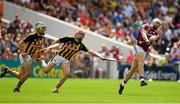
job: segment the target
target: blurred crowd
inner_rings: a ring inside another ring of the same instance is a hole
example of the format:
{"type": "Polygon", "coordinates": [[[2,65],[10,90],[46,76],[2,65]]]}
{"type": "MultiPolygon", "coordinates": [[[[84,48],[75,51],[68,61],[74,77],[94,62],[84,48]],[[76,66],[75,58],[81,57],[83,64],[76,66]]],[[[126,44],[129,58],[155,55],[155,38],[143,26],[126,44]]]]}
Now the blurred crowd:
{"type": "Polygon", "coordinates": [[[161,37],[159,41],[153,46],[159,53],[164,54],[169,48],[173,46],[173,43],[178,41],[180,30],[179,32],[180,23],[179,16],[179,12],[178,12],[180,8],[179,4],[179,0],[123,0],[9,0],[19,5],[24,6],[31,9],[54,17],[70,23],[74,24],[83,28],[88,29],[104,36],[123,42],[129,44],[131,41],[131,35],[137,36],[140,26],[144,23],[150,23],[151,20],[156,17],[160,18],[164,22],[161,30],[161,37]]]}
{"type": "Polygon", "coordinates": [[[137,37],[139,30],[140,26],[144,23],[150,23],[153,18],[159,18],[163,21],[163,25],[160,32],[160,38],[149,50],[155,54],[164,54],[169,55],[173,58],[178,56],[180,48],[180,41],[179,43],[180,35],[180,22],[179,18],[180,14],[178,11],[180,11],[179,0],[9,0],[14,3],[31,9],[51,16],[78,26],[95,32],[102,35],[127,44],[132,44],[132,37],[137,37]]]}
{"type": "MultiPolygon", "coordinates": [[[[160,31],[160,37],[158,41],[153,44],[150,48],[150,52],[158,55],[160,54],[166,56],[158,60],[148,55],[146,59],[146,64],[151,65],[160,65],[179,64],[180,62],[180,22],[179,18],[180,14],[178,11],[180,11],[179,0],[6,0],[16,4],[51,16],[89,30],[90,30],[99,34],[127,44],[132,44],[132,37],[137,37],[140,28],[143,23],[150,23],[153,18],[158,17],[163,21],[163,25],[160,31]]],[[[30,20],[26,21],[19,19],[18,13],[10,24],[6,24],[1,22],[0,27],[0,59],[16,59],[18,55],[18,51],[17,44],[24,36],[33,30],[32,24],[30,20]]],[[[107,57],[113,57],[120,60],[120,62],[127,61],[131,63],[134,57],[131,53],[126,60],[119,50],[119,46],[107,47],[103,45],[101,50],[98,51],[103,55],[107,57]]],[[[96,63],[92,64],[83,60],[90,60],[96,62],[96,59],[84,53],[79,53],[76,63],[81,69],[88,65],[97,69],[97,70],[101,70],[101,68],[97,67],[96,63]]],[[[46,44],[50,44],[50,41],[47,41],[46,44]]]]}

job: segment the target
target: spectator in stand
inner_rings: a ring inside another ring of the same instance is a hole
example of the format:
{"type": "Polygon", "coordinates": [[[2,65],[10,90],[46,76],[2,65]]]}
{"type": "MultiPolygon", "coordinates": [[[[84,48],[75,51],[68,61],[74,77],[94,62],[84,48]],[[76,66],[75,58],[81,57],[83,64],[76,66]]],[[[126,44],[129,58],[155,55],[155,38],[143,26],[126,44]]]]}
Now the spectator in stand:
{"type": "Polygon", "coordinates": [[[10,23],[9,27],[7,29],[7,33],[14,33],[12,34],[16,33],[16,28],[14,23],[10,23]]]}
{"type": "Polygon", "coordinates": [[[76,61],[74,61],[74,66],[72,67],[74,72],[73,72],[75,75],[75,77],[88,78],[90,77],[90,70],[92,65],[91,64],[91,60],[89,55],[85,53],[81,52],[78,52],[78,53],[75,58],[76,61]]]}
{"type": "Polygon", "coordinates": [[[16,14],[15,17],[14,21],[13,22],[13,23],[17,30],[21,29],[20,28],[21,21],[19,17],[19,14],[16,14]]]}
{"type": "Polygon", "coordinates": [[[0,33],[0,60],[2,57],[2,55],[4,47],[4,42],[1,32],[0,33]]]}
{"type": "Polygon", "coordinates": [[[2,55],[2,59],[7,60],[13,59],[12,58],[12,53],[9,47],[7,47],[3,50],[2,55]]]}
{"type": "MultiPolygon", "coordinates": [[[[106,70],[99,64],[101,64],[100,61],[101,60],[99,60],[95,57],[93,57],[93,64],[92,77],[95,78],[103,78],[106,72],[106,70]]],[[[97,53],[99,53],[104,57],[109,57],[110,53],[108,47],[106,45],[102,45],[101,50],[97,53]]]]}
{"type": "Polygon", "coordinates": [[[171,52],[170,53],[172,56],[171,63],[174,64],[180,64],[180,43],[178,41],[176,44],[175,42],[172,48],[171,47],[171,52]]]}
{"type": "Polygon", "coordinates": [[[173,56],[172,61],[171,59],[172,64],[179,65],[180,65],[180,55],[178,54],[177,54],[173,56]]]}
{"type": "Polygon", "coordinates": [[[130,63],[132,63],[134,59],[134,56],[132,51],[130,51],[130,53],[127,58],[127,61],[130,63]]]}
{"type": "Polygon", "coordinates": [[[118,46],[113,45],[110,51],[110,52],[113,56],[114,59],[119,60],[123,60],[124,59],[123,55],[119,52],[120,47],[119,49],[118,46]]]}

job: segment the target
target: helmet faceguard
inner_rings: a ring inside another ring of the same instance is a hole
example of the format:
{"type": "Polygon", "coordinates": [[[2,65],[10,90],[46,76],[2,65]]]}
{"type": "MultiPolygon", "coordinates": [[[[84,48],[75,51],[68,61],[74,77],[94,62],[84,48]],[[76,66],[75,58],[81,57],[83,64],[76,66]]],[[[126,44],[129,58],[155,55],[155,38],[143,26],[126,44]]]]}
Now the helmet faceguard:
{"type": "Polygon", "coordinates": [[[160,19],[156,18],[152,20],[152,23],[151,23],[154,29],[157,30],[161,27],[162,23],[162,21],[160,19]]]}
{"type": "Polygon", "coordinates": [[[36,23],[35,27],[36,31],[42,35],[45,35],[45,33],[47,26],[46,24],[42,22],[37,22],[39,23],[36,23]]]}

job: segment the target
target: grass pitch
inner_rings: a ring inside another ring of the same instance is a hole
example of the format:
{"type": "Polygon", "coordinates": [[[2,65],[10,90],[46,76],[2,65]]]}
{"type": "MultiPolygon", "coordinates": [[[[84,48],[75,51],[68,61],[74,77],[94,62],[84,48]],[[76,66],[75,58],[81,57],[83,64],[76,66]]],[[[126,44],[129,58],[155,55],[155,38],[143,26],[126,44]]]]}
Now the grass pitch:
{"type": "Polygon", "coordinates": [[[87,79],[68,79],[64,84],[60,90],[58,94],[56,94],[52,93],[52,90],[56,85],[59,79],[45,78],[32,78],[28,79],[22,87],[20,93],[13,93],[12,91],[16,85],[18,81],[17,79],[13,78],[4,78],[0,79],[0,103],[82,103],[80,104],[87,103],[94,103],[92,104],[101,103],[138,103],[136,104],[143,103],[161,103],[163,104],[168,103],[166,104],[175,103],[180,103],[180,83],[176,82],[160,81],[155,81],[147,83],[150,85],[144,87],[140,87],[139,82],[139,81],[134,80],[130,80],[126,86],[126,87],[122,95],[118,95],[119,84],[120,80],[109,80],[87,79]]]}

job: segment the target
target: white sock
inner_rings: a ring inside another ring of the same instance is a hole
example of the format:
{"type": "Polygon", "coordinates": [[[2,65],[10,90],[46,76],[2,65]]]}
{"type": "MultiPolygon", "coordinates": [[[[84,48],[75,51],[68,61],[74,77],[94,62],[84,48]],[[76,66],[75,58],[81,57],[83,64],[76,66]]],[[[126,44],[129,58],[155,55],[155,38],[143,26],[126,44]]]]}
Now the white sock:
{"type": "Polygon", "coordinates": [[[142,76],[140,76],[140,82],[143,82],[144,81],[144,77],[142,76]]]}
{"type": "Polygon", "coordinates": [[[15,74],[13,73],[18,74],[18,72],[11,70],[9,70],[9,73],[14,75],[15,74]]]}
{"type": "Polygon", "coordinates": [[[144,78],[142,78],[141,77],[140,82],[143,82],[144,80],[144,78]]]}
{"type": "Polygon", "coordinates": [[[59,89],[55,88],[54,87],[53,91],[57,91],[59,89]]]}
{"type": "Polygon", "coordinates": [[[124,81],[122,81],[121,85],[124,86],[125,86],[126,82],[124,81]]]}

